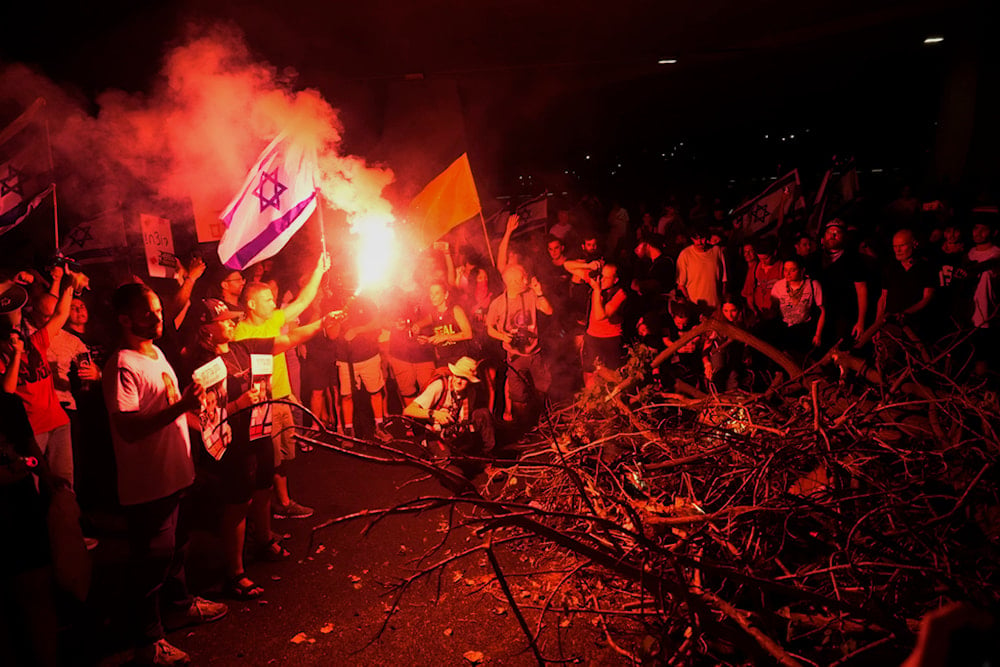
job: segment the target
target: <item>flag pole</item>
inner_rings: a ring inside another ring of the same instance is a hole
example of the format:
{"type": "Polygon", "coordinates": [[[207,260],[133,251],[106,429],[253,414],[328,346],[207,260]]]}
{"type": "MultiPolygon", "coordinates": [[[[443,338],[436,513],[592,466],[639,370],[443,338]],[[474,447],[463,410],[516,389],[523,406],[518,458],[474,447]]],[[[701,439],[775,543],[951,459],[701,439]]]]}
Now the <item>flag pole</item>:
{"type": "MultiPolygon", "coordinates": [[[[60,247],[59,234],[58,204],[56,183],[53,177],[52,188],[53,207],[54,229],[54,244],[57,255],[60,247]]],[[[49,123],[48,118],[46,113],[45,122],[45,130],[47,153],[50,172],[54,177],[54,163],[51,146],[49,123]]]]}
{"type": "Polygon", "coordinates": [[[481,226],[484,233],[484,237],[486,242],[486,245],[491,262],[495,269],[496,266],[496,261],[494,257],[484,217],[482,213],[482,208],[480,207],[478,214],[481,222],[481,226]]]}
{"type": "Polygon", "coordinates": [[[321,190],[316,188],[317,201],[318,221],[320,229],[321,254],[325,254],[327,250],[325,234],[325,226],[323,210],[323,200],[321,190]]]}

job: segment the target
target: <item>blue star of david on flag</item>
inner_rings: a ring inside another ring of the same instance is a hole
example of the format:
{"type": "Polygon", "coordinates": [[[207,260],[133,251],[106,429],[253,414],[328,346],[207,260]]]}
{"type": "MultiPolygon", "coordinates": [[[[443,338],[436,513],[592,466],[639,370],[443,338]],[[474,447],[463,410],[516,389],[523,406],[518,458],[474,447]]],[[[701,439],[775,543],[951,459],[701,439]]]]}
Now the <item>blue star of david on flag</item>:
{"type": "Polygon", "coordinates": [[[315,147],[294,142],[289,136],[282,134],[265,149],[247,175],[244,185],[219,217],[226,227],[218,246],[219,259],[229,268],[240,269],[275,255],[312,214],[317,204],[317,160],[315,147]]]}
{"type": "Polygon", "coordinates": [[[278,168],[276,167],[272,172],[261,171],[259,183],[253,194],[258,197],[260,205],[260,212],[264,212],[266,208],[271,207],[277,210],[281,211],[280,197],[288,188],[278,180],[278,168]],[[265,189],[268,184],[272,185],[270,197],[266,196],[265,189]]]}
{"type": "Polygon", "coordinates": [[[23,197],[24,195],[21,181],[22,177],[22,173],[11,165],[7,165],[8,174],[0,179],[0,197],[4,196],[10,193],[23,197]]]}
{"type": "Polygon", "coordinates": [[[87,224],[81,224],[76,227],[68,234],[67,239],[74,247],[84,247],[88,241],[95,240],[91,232],[91,225],[87,224]]]}

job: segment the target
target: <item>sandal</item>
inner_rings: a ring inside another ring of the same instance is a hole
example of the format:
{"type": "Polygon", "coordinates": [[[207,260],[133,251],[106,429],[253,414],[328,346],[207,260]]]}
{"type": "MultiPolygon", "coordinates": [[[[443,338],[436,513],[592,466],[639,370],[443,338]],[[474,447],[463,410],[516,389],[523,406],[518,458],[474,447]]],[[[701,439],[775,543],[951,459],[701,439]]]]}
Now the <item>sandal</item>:
{"type": "Polygon", "coordinates": [[[264,594],[264,589],[256,584],[247,577],[245,573],[241,573],[229,579],[223,587],[223,593],[233,599],[246,601],[259,598],[264,594]],[[244,580],[250,583],[242,583],[244,580]]]}
{"type": "Polygon", "coordinates": [[[279,538],[273,537],[270,541],[260,546],[257,550],[257,559],[269,562],[281,562],[290,558],[291,554],[288,550],[283,547],[279,538]]]}

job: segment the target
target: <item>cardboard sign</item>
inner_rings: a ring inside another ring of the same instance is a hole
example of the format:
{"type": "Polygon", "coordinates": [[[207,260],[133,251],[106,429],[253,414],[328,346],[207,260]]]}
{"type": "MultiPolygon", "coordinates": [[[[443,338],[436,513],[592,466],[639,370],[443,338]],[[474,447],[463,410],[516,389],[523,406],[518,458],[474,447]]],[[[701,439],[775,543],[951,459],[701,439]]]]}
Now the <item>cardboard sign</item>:
{"type": "MultiPolygon", "coordinates": [[[[273,371],[273,355],[250,354],[251,378],[251,388],[257,389],[259,393],[259,401],[269,401],[271,397],[271,378],[273,371]]],[[[251,413],[250,436],[252,440],[271,436],[273,422],[271,404],[266,402],[254,407],[251,413]]]]}
{"type": "Polygon", "coordinates": [[[170,220],[146,214],[140,214],[140,223],[149,277],[170,278],[175,275],[178,260],[174,252],[174,245],[170,220]]]}
{"type": "Polygon", "coordinates": [[[207,452],[217,460],[221,459],[232,440],[232,432],[228,420],[227,368],[221,357],[216,357],[210,362],[196,369],[192,375],[193,380],[205,387],[205,395],[198,418],[203,443],[207,452]]]}

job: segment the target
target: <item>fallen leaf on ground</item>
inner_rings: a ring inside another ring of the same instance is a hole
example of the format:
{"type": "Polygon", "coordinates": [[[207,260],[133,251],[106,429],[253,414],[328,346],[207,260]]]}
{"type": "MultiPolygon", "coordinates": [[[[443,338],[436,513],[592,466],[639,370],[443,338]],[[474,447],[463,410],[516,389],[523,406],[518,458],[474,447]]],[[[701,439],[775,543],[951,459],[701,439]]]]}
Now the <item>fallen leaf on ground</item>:
{"type": "Polygon", "coordinates": [[[444,635],[449,637],[452,636],[453,632],[452,628],[446,628],[444,631],[444,635]]]}
{"type": "Polygon", "coordinates": [[[333,631],[333,627],[334,627],[332,623],[327,623],[321,627],[320,632],[324,634],[328,634],[333,631]]]}
{"type": "Polygon", "coordinates": [[[293,637],[290,641],[295,644],[300,644],[305,642],[309,639],[305,632],[300,632],[293,637]]]}
{"type": "Polygon", "coordinates": [[[315,551],[316,554],[323,553],[326,549],[325,545],[321,544],[320,544],[315,551]]]}
{"type": "Polygon", "coordinates": [[[484,655],[481,651],[468,651],[463,654],[463,658],[469,662],[473,664],[477,664],[483,661],[484,655]]]}

